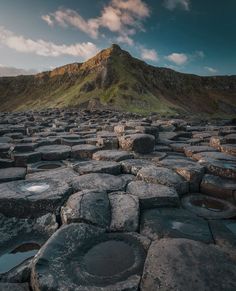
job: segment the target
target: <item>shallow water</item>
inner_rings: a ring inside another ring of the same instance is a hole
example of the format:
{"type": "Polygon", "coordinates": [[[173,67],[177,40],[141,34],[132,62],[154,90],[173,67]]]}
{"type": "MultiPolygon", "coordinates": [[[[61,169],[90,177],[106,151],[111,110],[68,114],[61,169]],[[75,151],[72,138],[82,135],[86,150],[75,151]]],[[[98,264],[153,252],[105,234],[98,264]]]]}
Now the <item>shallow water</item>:
{"type": "Polygon", "coordinates": [[[225,225],[235,236],[236,234],[236,221],[235,223],[233,222],[231,223],[225,223],[225,225]]]}
{"type": "Polygon", "coordinates": [[[21,187],[21,190],[26,191],[32,192],[39,193],[43,192],[49,189],[50,185],[49,185],[46,183],[28,183],[30,184],[26,184],[21,187]]]}
{"type": "Polygon", "coordinates": [[[38,244],[32,243],[27,243],[22,245],[21,245],[15,249],[10,252],[11,253],[4,254],[1,256],[0,257],[0,273],[5,273],[9,271],[15,267],[19,265],[27,259],[31,257],[34,257],[35,255],[38,251],[40,247],[38,244]]]}
{"type": "Polygon", "coordinates": [[[97,245],[90,249],[84,257],[84,261],[86,269],[89,273],[98,276],[112,276],[120,273],[126,270],[131,267],[134,263],[135,257],[134,259],[134,254],[133,250],[131,246],[124,242],[120,241],[110,240],[112,241],[103,242],[97,245]]]}
{"type": "Polygon", "coordinates": [[[207,209],[207,210],[216,212],[220,212],[224,210],[225,210],[225,205],[222,203],[215,200],[207,199],[198,199],[200,200],[196,200],[192,201],[192,204],[195,206],[207,209]]]}

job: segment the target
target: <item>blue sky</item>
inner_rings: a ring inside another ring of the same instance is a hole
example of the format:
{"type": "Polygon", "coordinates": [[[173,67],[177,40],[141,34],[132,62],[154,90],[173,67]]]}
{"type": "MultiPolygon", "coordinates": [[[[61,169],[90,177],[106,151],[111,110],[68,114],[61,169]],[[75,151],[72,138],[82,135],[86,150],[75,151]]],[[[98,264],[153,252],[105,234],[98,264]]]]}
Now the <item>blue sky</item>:
{"type": "Polygon", "coordinates": [[[34,69],[38,71],[49,69],[72,62],[83,62],[100,50],[109,46],[113,43],[118,43],[123,49],[127,50],[134,56],[144,60],[148,63],[156,66],[169,67],[182,72],[204,75],[214,75],[235,74],[236,60],[236,19],[235,15],[236,9],[236,0],[112,0],[0,0],[0,66],[28,69],[34,69]]]}

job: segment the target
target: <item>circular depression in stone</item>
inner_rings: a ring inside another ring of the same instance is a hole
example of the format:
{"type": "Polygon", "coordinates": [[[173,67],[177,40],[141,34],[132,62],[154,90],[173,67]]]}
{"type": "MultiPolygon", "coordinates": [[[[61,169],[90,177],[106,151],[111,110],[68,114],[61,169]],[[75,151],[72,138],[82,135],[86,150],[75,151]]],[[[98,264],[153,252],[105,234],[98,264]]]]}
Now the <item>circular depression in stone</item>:
{"type": "Polygon", "coordinates": [[[194,206],[204,208],[210,211],[219,212],[221,212],[225,210],[226,208],[226,206],[222,203],[218,201],[210,199],[201,199],[197,200],[193,200],[192,203],[194,206]]]}
{"type": "Polygon", "coordinates": [[[183,207],[199,216],[209,219],[224,219],[234,217],[236,216],[236,207],[232,204],[230,202],[213,197],[205,195],[199,194],[191,194],[183,197],[181,201],[183,207]]]}
{"type": "Polygon", "coordinates": [[[37,183],[28,183],[21,186],[20,187],[21,191],[25,191],[37,193],[41,193],[44,192],[50,188],[50,185],[46,183],[39,183],[35,182],[37,183]]]}
{"type": "Polygon", "coordinates": [[[110,240],[111,241],[106,241],[94,246],[87,252],[83,258],[83,263],[87,272],[93,275],[98,276],[113,276],[120,273],[125,271],[134,265],[135,257],[132,247],[128,244],[122,241],[110,240]]]}

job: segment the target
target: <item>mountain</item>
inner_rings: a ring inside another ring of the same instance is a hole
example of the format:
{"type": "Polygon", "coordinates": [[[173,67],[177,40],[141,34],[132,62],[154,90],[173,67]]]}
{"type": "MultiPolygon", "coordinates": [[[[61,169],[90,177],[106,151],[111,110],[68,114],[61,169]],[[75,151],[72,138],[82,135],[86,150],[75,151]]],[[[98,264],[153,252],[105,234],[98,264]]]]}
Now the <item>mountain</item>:
{"type": "Polygon", "coordinates": [[[26,75],[30,75],[36,73],[36,71],[32,70],[27,70],[19,68],[3,66],[4,65],[0,65],[0,77],[9,76],[7,77],[11,76],[26,75]]]}
{"type": "Polygon", "coordinates": [[[28,76],[6,77],[0,78],[0,111],[10,111],[34,109],[40,109],[52,107],[61,107],[81,106],[86,108],[88,105],[101,106],[106,106],[118,109],[136,112],[174,112],[203,113],[219,115],[224,114],[230,114],[232,115],[236,113],[236,76],[226,76],[204,77],[188,74],[180,73],[170,69],[151,66],[142,61],[132,57],[128,52],[124,51],[117,45],[113,45],[110,48],[103,50],[94,57],[83,63],[76,63],[67,65],[50,71],[28,76]]]}

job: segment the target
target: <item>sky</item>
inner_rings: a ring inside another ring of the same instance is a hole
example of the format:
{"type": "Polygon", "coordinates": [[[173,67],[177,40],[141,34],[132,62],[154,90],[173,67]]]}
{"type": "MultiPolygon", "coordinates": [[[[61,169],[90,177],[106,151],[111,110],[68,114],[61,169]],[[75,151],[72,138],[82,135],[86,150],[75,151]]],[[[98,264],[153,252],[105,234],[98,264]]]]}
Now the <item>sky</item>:
{"type": "Polygon", "coordinates": [[[129,51],[133,56],[141,59],[152,65],[160,67],[168,67],[181,72],[203,75],[231,75],[236,74],[236,19],[235,15],[236,9],[236,0],[230,0],[84,0],[0,0],[0,69],[6,67],[19,68],[28,71],[42,71],[50,69],[66,64],[76,62],[83,62],[94,55],[102,49],[110,47],[113,42],[120,45],[122,49],[129,51]]]}

